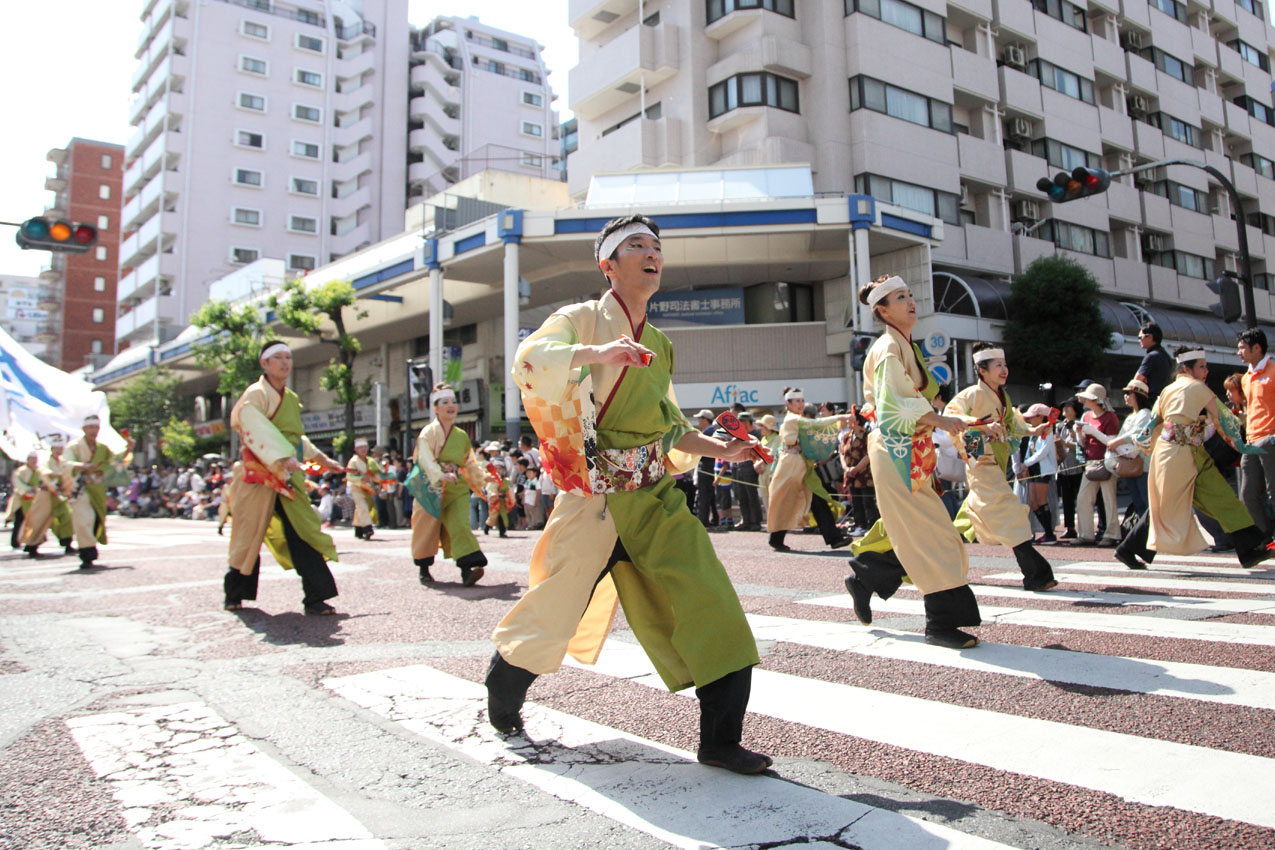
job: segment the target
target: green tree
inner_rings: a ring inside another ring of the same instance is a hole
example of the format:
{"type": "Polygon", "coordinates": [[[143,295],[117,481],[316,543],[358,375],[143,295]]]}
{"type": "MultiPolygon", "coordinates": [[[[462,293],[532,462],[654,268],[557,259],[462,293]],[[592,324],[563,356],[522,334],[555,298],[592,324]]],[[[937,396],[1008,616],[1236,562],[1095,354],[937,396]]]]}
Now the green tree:
{"type": "Polygon", "coordinates": [[[200,329],[212,332],[211,338],[197,344],[192,348],[200,368],[216,370],[219,380],[217,393],[237,399],[261,374],[258,357],[262,345],[276,336],[257,308],[249,303],[236,307],[225,301],[215,299],[204,303],[190,318],[191,324],[200,329]]]}
{"type": "Polygon", "coordinates": [[[188,416],[193,406],[192,398],[179,396],[181,380],[166,369],[155,365],[141,373],[110,398],[111,423],[116,429],[127,428],[136,440],[148,442],[158,439],[164,426],[174,418],[182,419],[188,416]]]}
{"type": "MultiPolygon", "coordinates": [[[[346,330],[346,309],[355,306],[356,294],[349,282],[337,279],[308,290],[303,279],[297,278],[286,283],[280,292],[270,296],[269,303],[283,323],[305,334],[315,336],[319,341],[337,345],[337,354],[331,358],[320,379],[320,388],[332,393],[345,409],[345,429],[334,441],[334,450],[342,456],[353,446],[354,410],[356,402],[371,395],[372,378],[354,381],[353,365],[362,348],[360,340],[346,330]],[[336,337],[324,336],[325,321],[335,326],[336,337]]],[[[353,318],[365,318],[367,312],[355,309],[353,318]]]]}
{"type": "Polygon", "coordinates": [[[195,431],[190,423],[173,417],[163,426],[161,434],[162,444],[161,448],[162,454],[180,466],[186,466],[194,462],[200,456],[195,431]]]}
{"type": "Polygon", "coordinates": [[[1061,386],[1069,386],[1100,371],[1113,328],[1102,316],[1099,299],[1100,286],[1091,273],[1074,260],[1057,255],[1041,257],[1032,262],[1012,284],[1004,335],[1007,358],[1014,368],[1061,386]]]}

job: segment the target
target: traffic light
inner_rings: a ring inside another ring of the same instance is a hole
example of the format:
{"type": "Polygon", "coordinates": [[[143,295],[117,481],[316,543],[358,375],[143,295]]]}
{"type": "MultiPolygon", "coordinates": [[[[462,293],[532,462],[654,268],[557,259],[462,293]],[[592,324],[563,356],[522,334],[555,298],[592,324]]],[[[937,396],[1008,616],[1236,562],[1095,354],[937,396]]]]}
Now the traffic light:
{"type": "Polygon", "coordinates": [[[1041,178],[1037,184],[1037,188],[1048,196],[1051,202],[1062,203],[1102,193],[1108,189],[1111,181],[1111,173],[1103,169],[1095,168],[1077,167],[1071,173],[1059,172],[1052,181],[1048,178],[1041,178]]]}
{"type": "Polygon", "coordinates": [[[423,359],[419,361],[413,361],[410,367],[410,377],[413,394],[428,399],[434,385],[432,369],[427,365],[427,361],[423,359]]]}
{"type": "Polygon", "coordinates": [[[850,351],[851,355],[852,368],[856,371],[862,371],[865,363],[867,353],[875,338],[872,334],[856,333],[853,337],[850,351]]]}
{"type": "Polygon", "coordinates": [[[43,217],[33,217],[21,224],[15,237],[17,244],[24,249],[48,250],[53,252],[83,254],[87,252],[97,242],[97,231],[95,227],[86,223],[73,224],[63,220],[51,221],[43,217]]]}
{"type": "Polygon", "coordinates": [[[1211,311],[1224,321],[1229,323],[1237,321],[1242,313],[1241,299],[1238,280],[1235,272],[1225,271],[1222,276],[1205,284],[1210,290],[1218,295],[1218,303],[1211,305],[1211,311]]]}

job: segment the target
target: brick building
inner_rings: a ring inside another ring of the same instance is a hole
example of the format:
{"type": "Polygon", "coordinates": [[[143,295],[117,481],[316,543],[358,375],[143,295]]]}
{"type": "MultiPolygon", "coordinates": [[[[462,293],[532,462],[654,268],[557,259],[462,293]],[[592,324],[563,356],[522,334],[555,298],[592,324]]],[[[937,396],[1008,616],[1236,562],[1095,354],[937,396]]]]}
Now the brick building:
{"type": "Polygon", "coordinates": [[[40,276],[60,290],[60,333],[56,344],[61,352],[48,360],[66,371],[106,362],[115,352],[115,327],[124,150],[124,146],[74,137],[66,147],[49,150],[47,159],[56,164],[56,173],[46,180],[46,188],[54,193],[54,201],[46,211],[47,217],[91,224],[98,228],[98,242],[87,254],[53,254],[51,264],[40,276]]]}

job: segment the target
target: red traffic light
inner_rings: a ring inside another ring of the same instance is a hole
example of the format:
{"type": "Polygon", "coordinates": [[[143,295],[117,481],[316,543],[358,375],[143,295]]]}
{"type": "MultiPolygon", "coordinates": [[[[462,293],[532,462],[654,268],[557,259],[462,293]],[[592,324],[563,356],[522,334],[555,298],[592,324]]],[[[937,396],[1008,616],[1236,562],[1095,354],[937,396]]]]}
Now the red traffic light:
{"type": "Polygon", "coordinates": [[[95,227],[86,223],[73,224],[63,220],[51,221],[43,217],[34,217],[21,224],[15,237],[17,244],[24,249],[46,250],[63,253],[85,253],[97,242],[97,231],[95,227]]]}
{"type": "Polygon", "coordinates": [[[1110,187],[1111,177],[1110,172],[1097,168],[1077,167],[1071,173],[1059,172],[1053,180],[1042,178],[1037,182],[1037,188],[1049,196],[1049,200],[1054,203],[1062,203],[1105,192],[1110,187]]]}

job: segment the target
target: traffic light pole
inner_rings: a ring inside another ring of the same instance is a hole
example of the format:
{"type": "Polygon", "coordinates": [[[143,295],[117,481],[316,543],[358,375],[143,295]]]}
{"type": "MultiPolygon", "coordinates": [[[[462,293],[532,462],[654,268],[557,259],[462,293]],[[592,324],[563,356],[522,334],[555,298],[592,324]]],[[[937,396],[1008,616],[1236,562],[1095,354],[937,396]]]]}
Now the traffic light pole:
{"type": "Polygon", "coordinates": [[[1216,168],[1203,162],[1185,159],[1166,159],[1149,163],[1125,170],[1112,172],[1112,178],[1138,173],[1169,165],[1184,165],[1199,168],[1206,171],[1225,187],[1229,195],[1236,222],[1240,259],[1240,272],[1244,298],[1244,307],[1246,326],[1254,329],[1257,325],[1250,257],[1242,204],[1235,188],[1229,178],[1216,168]]]}

